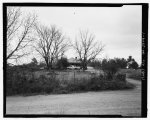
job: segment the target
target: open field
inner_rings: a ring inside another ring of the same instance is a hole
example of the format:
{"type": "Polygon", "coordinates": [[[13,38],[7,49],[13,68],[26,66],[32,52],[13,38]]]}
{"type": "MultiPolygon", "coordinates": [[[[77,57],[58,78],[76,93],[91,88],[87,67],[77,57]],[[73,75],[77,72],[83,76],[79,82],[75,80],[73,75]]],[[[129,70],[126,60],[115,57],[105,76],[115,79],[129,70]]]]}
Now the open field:
{"type": "Polygon", "coordinates": [[[136,89],[125,90],[107,91],[93,92],[79,93],[71,94],[51,95],[41,95],[25,97],[20,96],[8,97],[6,99],[6,114],[75,114],[80,115],[78,114],[87,115],[104,115],[108,114],[112,115],[117,114],[125,116],[140,116],[141,114],[141,81],[131,80],[133,79],[127,79],[127,81],[132,83],[136,85],[136,89]]]}
{"type": "Polygon", "coordinates": [[[86,79],[90,79],[93,75],[100,75],[98,74],[102,73],[102,71],[94,70],[96,71],[92,71],[86,70],[88,71],[76,70],[65,70],[61,71],[63,70],[59,71],[55,70],[54,72],[48,71],[38,71],[34,72],[34,76],[35,78],[39,78],[41,74],[42,75],[43,75],[47,77],[52,77],[50,76],[55,75],[56,77],[56,79],[61,80],[67,80],[80,79],[84,79],[82,78],[86,79]]]}
{"type": "MultiPolygon", "coordinates": [[[[101,70],[91,69],[93,70],[88,70],[84,71],[80,70],[69,70],[59,71],[55,71],[56,78],[60,80],[68,80],[77,79],[81,79],[85,78],[87,79],[91,78],[94,74],[95,75],[103,74],[103,71],[101,70]]],[[[127,77],[130,78],[137,80],[141,80],[141,69],[133,70],[135,69],[121,69],[120,68],[119,73],[126,74],[127,77]]],[[[40,75],[45,75],[43,76],[51,77],[52,73],[53,72],[43,71],[38,71],[34,72],[35,79],[36,78],[40,77],[40,75]]]]}
{"type": "Polygon", "coordinates": [[[8,78],[7,86],[7,95],[25,95],[44,94],[57,94],[72,93],[90,91],[110,90],[114,90],[133,89],[134,85],[128,82],[126,82],[126,78],[124,74],[116,74],[113,78],[110,76],[105,75],[101,70],[97,70],[93,69],[93,70],[82,71],[76,70],[51,70],[49,71],[45,70],[35,71],[31,71],[31,72],[27,70],[25,71],[21,71],[21,70],[12,75],[10,74],[8,78]]]}
{"type": "Polygon", "coordinates": [[[141,69],[133,70],[135,69],[121,69],[120,71],[121,73],[125,73],[129,79],[130,78],[137,80],[141,80],[141,69]]]}

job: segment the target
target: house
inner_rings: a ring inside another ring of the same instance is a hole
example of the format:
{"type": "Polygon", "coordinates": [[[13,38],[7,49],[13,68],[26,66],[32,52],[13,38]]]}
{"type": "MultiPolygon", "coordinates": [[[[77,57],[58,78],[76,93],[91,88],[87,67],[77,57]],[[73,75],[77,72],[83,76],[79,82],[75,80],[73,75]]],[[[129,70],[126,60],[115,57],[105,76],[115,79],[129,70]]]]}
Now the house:
{"type": "Polygon", "coordinates": [[[73,58],[68,59],[69,67],[67,68],[74,69],[80,69],[81,65],[81,61],[79,59],[78,60],[76,56],[75,58],[71,57],[73,58]]]}
{"type": "Polygon", "coordinates": [[[76,58],[78,57],[73,58],[73,57],[69,59],[68,60],[69,65],[73,65],[80,66],[81,65],[81,61],[78,59],[76,58]]]}

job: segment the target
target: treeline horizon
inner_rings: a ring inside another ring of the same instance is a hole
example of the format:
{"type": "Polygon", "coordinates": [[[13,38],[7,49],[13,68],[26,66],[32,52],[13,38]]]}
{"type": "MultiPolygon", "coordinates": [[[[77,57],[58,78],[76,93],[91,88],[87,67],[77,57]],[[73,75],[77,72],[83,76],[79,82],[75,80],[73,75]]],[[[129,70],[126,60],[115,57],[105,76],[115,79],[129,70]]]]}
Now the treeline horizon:
{"type": "MultiPolygon", "coordinates": [[[[109,58],[106,59],[106,58],[99,60],[98,59],[96,60],[91,61],[86,65],[92,67],[96,69],[100,69],[105,67],[103,66],[106,66],[110,64],[110,66],[112,65],[116,66],[116,68],[126,69],[127,68],[136,69],[141,68],[141,64],[140,66],[134,59],[134,58],[131,57],[133,56],[129,56],[127,59],[123,58],[117,58],[109,59],[111,58],[107,59],[109,58]]],[[[68,66],[69,68],[69,66],[74,64],[70,63],[69,64],[67,57],[63,57],[57,60],[59,61],[55,62],[57,63],[53,65],[52,69],[67,69],[68,66]]],[[[37,66],[42,68],[43,66],[45,70],[46,68],[46,64],[43,60],[43,62],[38,62],[36,58],[32,58],[32,61],[29,63],[24,64],[20,65],[14,65],[13,66],[24,67],[22,66],[27,67],[35,67],[37,66]]],[[[79,63],[75,64],[74,62],[75,67],[77,64],[77,66],[81,66],[81,64],[79,63]]],[[[8,66],[12,66],[12,65],[8,64],[8,66]]]]}

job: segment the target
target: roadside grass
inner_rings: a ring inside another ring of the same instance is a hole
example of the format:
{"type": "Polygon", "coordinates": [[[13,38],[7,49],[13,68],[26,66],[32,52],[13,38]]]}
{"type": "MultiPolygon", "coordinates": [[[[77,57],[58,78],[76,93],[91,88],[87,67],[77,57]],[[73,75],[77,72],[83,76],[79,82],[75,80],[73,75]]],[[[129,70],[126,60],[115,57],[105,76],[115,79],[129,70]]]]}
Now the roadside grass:
{"type": "Polygon", "coordinates": [[[122,74],[126,74],[128,78],[131,78],[137,80],[141,80],[141,69],[133,70],[135,69],[121,69],[120,72],[122,74]]]}
{"type": "Polygon", "coordinates": [[[110,77],[102,74],[98,75],[94,73],[90,73],[89,71],[58,71],[51,71],[53,72],[42,71],[38,72],[42,74],[35,73],[39,75],[40,76],[36,76],[34,73],[21,71],[15,71],[17,72],[12,73],[14,72],[9,73],[7,77],[6,88],[6,94],[9,95],[27,95],[48,94],[64,94],[82,92],[91,91],[110,90],[133,89],[132,88],[136,87],[132,84],[127,82],[126,80],[126,76],[123,74],[118,74],[114,76],[112,80],[108,79],[110,77]]]}

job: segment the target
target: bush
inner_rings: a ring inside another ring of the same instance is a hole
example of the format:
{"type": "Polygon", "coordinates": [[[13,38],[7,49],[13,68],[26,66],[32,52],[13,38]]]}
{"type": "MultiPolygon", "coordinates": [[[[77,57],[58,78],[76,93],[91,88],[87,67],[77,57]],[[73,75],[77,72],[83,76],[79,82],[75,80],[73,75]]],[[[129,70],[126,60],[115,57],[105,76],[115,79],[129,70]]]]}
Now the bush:
{"type": "Polygon", "coordinates": [[[12,78],[8,77],[7,76],[6,89],[6,93],[7,95],[24,94],[41,93],[50,93],[54,91],[58,86],[59,88],[59,82],[60,81],[56,80],[55,76],[51,76],[50,78],[44,77],[46,76],[41,75],[39,78],[35,79],[34,76],[33,76],[29,78],[29,76],[28,76],[22,72],[17,72],[19,73],[13,73],[11,77],[12,78]]]}
{"type": "Polygon", "coordinates": [[[127,89],[134,88],[134,85],[130,84],[131,83],[126,82],[126,76],[123,74],[117,74],[111,81],[107,79],[107,77],[105,75],[95,76],[90,79],[86,80],[88,79],[82,79],[78,80],[80,79],[70,80],[71,81],[65,80],[61,81],[61,89],[58,89],[64,93],[76,92],[91,91],[108,90],[114,90],[123,89],[127,89]]]}
{"type": "Polygon", "coordinates": [[[116,75],[115,75],[113,79],[111,81],[107,79],[108,78],[104,75],[105,76],[101,75],[99,77],[95,77],[91,79],[91,83],[90,84],[91,90],[96,90],[94,91],[101,90],[114,90],[123,89],[132,88],[135,86],[127,82],[126,81],[126,76],[123,74],[118,74],[116,75]]]}
{"type": "Polygon", "coordinates": [[[118,72],[118,74],[114,76],[114,80],[119,81],[127,82],[126,81],[126,74],[119,74],[118,72]]]}
{"type": "Polygon", "coordinates": [[[113,59],[108,59],[110,60],[104,59],[103,58],[102,65],[102,69],[106,75],[107,77],[107,79],[112,80],[114,76],[117,72],[119,70],[119,66],[115,60],[113,59]]]}
{"type": "Polygon", "coordinates": [[[58,60],[56,65],[57,67],[57,69],[66,69],[69,65],[67,58],[63,58],[62,56],[62,58],[58,60]]]}

